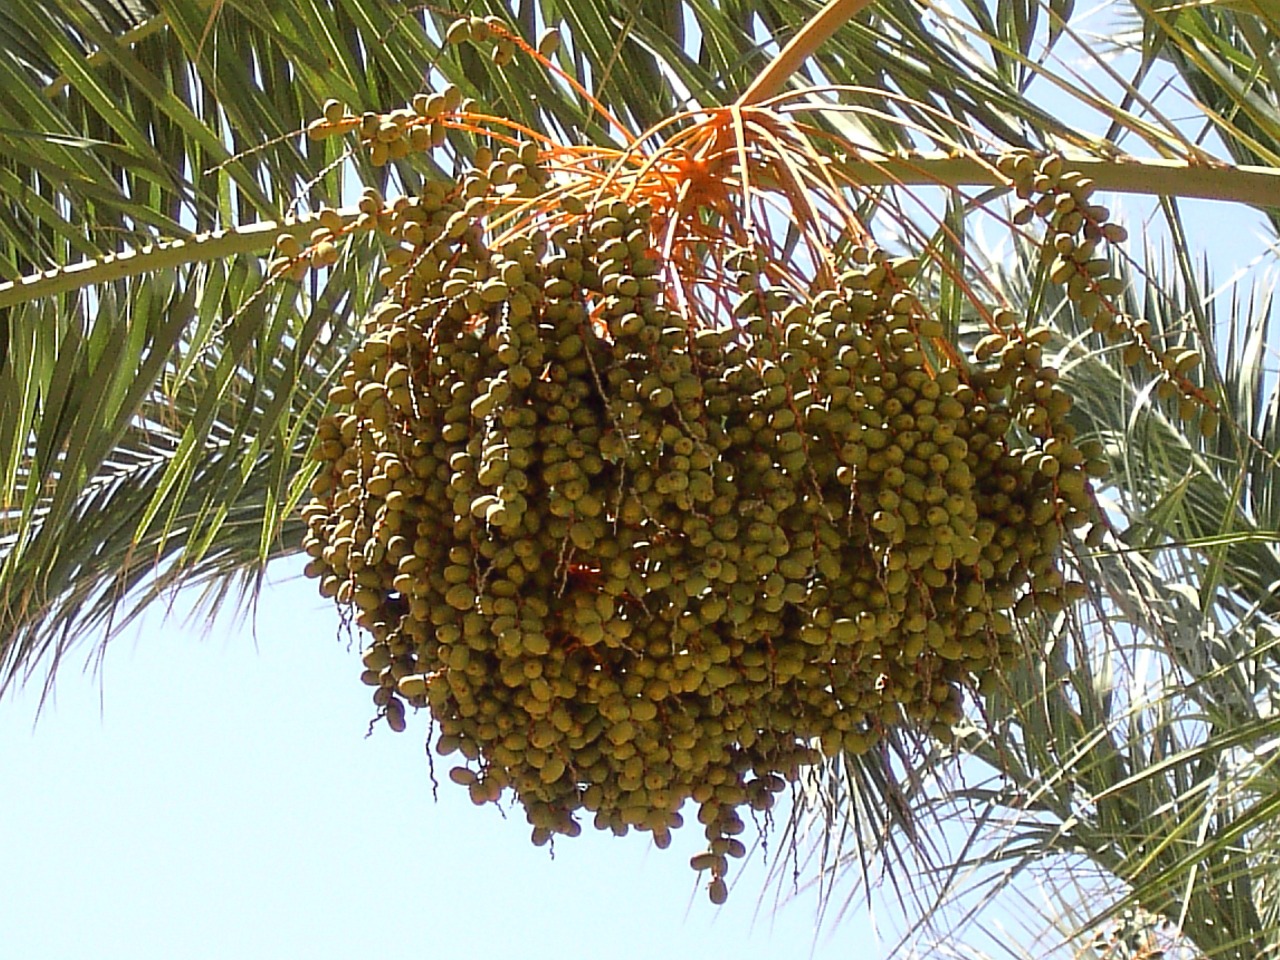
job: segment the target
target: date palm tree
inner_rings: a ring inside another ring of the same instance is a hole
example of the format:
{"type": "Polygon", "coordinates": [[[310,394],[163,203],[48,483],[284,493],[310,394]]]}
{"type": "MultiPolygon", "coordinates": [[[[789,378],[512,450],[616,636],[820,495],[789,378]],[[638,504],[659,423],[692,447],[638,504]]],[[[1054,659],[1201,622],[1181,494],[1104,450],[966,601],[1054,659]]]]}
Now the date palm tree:
{"type": "Polygon", "coordinates": [[[210,607],[254,597],[268,563],[300,551],[304,529],[298,511],[316,469],[307,457],[331,387],[380,293],[373,281],[384,251],[358,237],[295,284],[268,263],[282,234],[308,241],[323,206],[349,219],[362,186],[390,195],[416,190],[474,149],[460,128],[437,151],[379,162],[347,138],[304,135],[332,99],[356,115],[387,110],[451,82],[482,111],[574,149],[621,149],[719,118],[802,110],[861,225],[925,264],[916,286],[957,344],[984,332],[978,288],[1035,318],[1073,399],[1077,433],[1097,440],[1110,469],[1100,536],[1070,559],[1089,596],[1062,611],[1034,610],[1018,625],[1031,656],[990,688],[945,741],[895,734],[872,753],[833,758],[806,776],[787,825],[806,876],[829,887],[882,870],[915,893],[905,937],[957,935],[1031,871],[1052,885],[1069,916],[1062,938],[1105,957],[1153,956],[1160,947],[1213,957],[1271,957],[1280,942],[1280,793],[1275,766],[1280,548],[1280,416],[1266,286],[1215,293],[1212,257],[1199,264],[1181,202],[1194,197],[1250,214],[1274,239],[1257,256],[1273,260],[1280,215],[1280,14],[1263,0],[1160,6],[1136,0],[1099,18],[1069,2],[914,3],[909,0],[581,3],[475,0],[464,13],[495,16],[518,38],[558,28],[561,45],[494,57],[485,46],[445,42],[455,11],[363,0],[277,5],[227,0],[17,0],[0,18],[0,406],[0,686],[49,681],[82,637],[110,638],[136,614],[180,585],[202,589],[210,607]],[[1158,390],[1124,343],[1105,337],[1088,306],[1050,282],[1044,237],[1025,224],[1003,154],[1061,158],[1100,190],[1151,201],[1151,236],[1112,254],[1118,308],[1149,346],[1204,358],[1182,391],[1158,390]]]}

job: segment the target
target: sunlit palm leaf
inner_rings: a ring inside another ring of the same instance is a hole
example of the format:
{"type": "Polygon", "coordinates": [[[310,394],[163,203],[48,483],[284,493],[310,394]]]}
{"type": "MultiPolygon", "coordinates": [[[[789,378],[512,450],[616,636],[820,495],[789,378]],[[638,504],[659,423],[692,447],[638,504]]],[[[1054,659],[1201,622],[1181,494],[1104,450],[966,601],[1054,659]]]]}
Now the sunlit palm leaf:
{"type": "Polygon", "coordinates": [[[366,268],[351,258],[330,272],[325,283],[306,298],[290,283],[265,287],[259,270],[216,263],[138,284],[126,282],[88,290],[90,322],[82,326],[76,307],[45,301],[13,309],[8,316],[10,351],[0,376],[5,446],[3,547],[0,576],[5,602],[0,621],[8,637],[4,672],[8,677],[42,654],[58,655],[75,638],[111,622],[121,599],[130,598],[125,617],[182,579],[259,573],[271,557],[294,551],[301,532],[293,512],[307,480],[305,457],[326,379],[344,357],[355,327],[350,315],[367,309],[373,290],[359,279],[366,268]]]}

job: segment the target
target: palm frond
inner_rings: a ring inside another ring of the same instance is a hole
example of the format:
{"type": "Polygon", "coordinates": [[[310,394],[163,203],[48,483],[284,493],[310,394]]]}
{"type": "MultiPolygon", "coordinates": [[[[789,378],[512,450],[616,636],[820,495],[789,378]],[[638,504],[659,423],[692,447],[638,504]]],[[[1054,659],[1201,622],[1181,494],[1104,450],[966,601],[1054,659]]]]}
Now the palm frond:
{"type": "Polygon", "coordinates": [[[8,312],[9,351],[0,376],[4,450],[0,624],[8,638],[2,672],[9,682],[45,657],[57,662],[76,638],[121,624],[172,586],[188,580],[257,576],[272,557],[295,551],[302,530],[293,512],[310,476],[306,457],[326,382],[349,350],[355,327],[352,317],[368,309],[373,290],[360,279],[365,268],[358,258],[347,258],[307,291],[282,281],[271,285],[253,264],[216,262],[87,289],[76,295],[24,304],[8,312]]]}
{"type": "MultiPolygon", "coordinates": [[[[1211,956],[1260,956],[1280,943],[1274,800],[1276,583],[1280,583],[1279,394],[1262,362],[1270,343],[1270,291],[1261,288],[1230,304],[1209,299],[1168,205],[1176,241],[1165,262],[1114,265],[1129,282],[1122,309],[1150,324],[1152,342],[1197,349],[1207,358],[1193,384],[1217,407],[1216,429],[1185,427],[1175,397],[1165,398],[1042,279],[1035,245],[1022,245],[1011,271],[977,262],[966,212],[1006,188],[989,160],[1004,148],[1062,149],[1120,189],[1239,198],[1277,214],[1279,141],[1275,24],[1243,3],[1140,8],[1139,64],[1124,76],[1081,36],[1073,3],[967,2],[961,11],[885,0],[834,30],[780,86],[817,137],[843,142],[852,200],[935,257],[925,273],[955,330],[974,321],[963,285],[982,282],[1050,321],[1080,433],[1105,441],[1114,534],[1075,560],[1092,602],[1061,617],[1026,624],[1029,658],[953,745],[958,762],[907,738],[817,771],[796,815],[814,814],[824,846],[804,866],[831,884],[842,864],[881,865],[925,915],[958,903],[967,919],[1038,864],[1060,859],[1097,866],[1116,881],[1092,922],[1132,902],[1178,923],[1181,934],[1211,956]],[[1163,57],[1177,73],[1184,99],[1173,112],[1152,65],[1163,57]],[[927,830],[965,814],[972,826],[953,851],[927,830]],[[946,199],[911,207],[902,185],[938,185],[946,199]],[[953,190],[960,182],[994,187],[972,204],[953,190]],[[1165,116],[1201,104],[1200,127],[1165,116]],[[1128,163],[1121,146],[1136,142],[1148,164],[1128,163]]],[[[529,42],[546,25],[563,31],[554,73],[525,54],[500,67],[479,47],[443,43],[450,16],[430,8],[340,0],[298,4],[45,0],[0,9],[0,189],[13,201],[0,211],[0,281],[222,230],[246,240],[227,261],[156,257],[112,276],[97,262],[76,277],[8,287],[0,312],[0,686],[62,661],[77,638],[110,631],[182,582],[205,581],[218,599],[241,584],[251,593],[266,562],[300,548],[293,508],[309,481],[306,450],[326,389],[374,298],[374,248],[360,249],[303,289],[267,280],[256,254],[288,215],[349,202],[362,184],[393,194],[443,174],[477,145],[470,131],[452,130],[444,150],[376,167],[337,139],[309,140],[302,131],[332,97],[357,113],[397,106],[428,87],[451,81],[487,111],[563,143],[623,144],[683,110],[731,104],[823,5],[814,0],[472,3],[466,12],[497,15],[529,42]],[[565,77],[579,78],[619,124],[615,127],[565,77]]]]}

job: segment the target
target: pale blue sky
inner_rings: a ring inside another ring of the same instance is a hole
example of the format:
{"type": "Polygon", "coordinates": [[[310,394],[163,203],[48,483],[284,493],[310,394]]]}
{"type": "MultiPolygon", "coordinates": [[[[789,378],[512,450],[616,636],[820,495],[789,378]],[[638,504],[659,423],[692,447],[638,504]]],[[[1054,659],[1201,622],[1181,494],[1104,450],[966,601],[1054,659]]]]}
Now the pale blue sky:
{"type": "MultiPolygon", "coordinates": [[[[592,831],[557,844],[554,858],[530,844],[521,813],[473,806],[462,789],[444,779],[450,762],[438,763],[439,802],[433,802],[424,757],[425,717],[412,718],[408,732],[395,736],[383,726],[364,738],[372,708],[356,656],[336,636],[336,615],[308,581],[292,580],[265,591],[254,629],[222,618],[204,640],[200,628],[150,617],[143,629],[116,642],[108,652],[102,684],[69,664],[33,730],[37,691],[31,688],[0,704],[0,768],[6,771],[0,851],[0,958],[30,960],[192,958],[353,958],[388,951],[395,956],[461,957],[494,951],[525,958],[777,957],[805,955],[814,940],[815,899],[810,895],[776,913],[755,908],[764,889],[763,864],[745,872],[728,905],[716,910],[696,883],[686,859],[702,845],[696,823],[678,833],[669,851],[656,850],[644,835],[618,839],[592,831]]],[[[862,905],[815,944],[817,958],[875,956],[862,905]]]]}

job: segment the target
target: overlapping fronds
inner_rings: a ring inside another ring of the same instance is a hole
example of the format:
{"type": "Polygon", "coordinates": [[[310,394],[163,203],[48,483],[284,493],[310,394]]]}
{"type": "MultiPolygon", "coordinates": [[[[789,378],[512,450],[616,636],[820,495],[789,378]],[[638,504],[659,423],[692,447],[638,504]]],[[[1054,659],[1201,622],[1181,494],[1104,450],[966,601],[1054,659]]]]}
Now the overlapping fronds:
{"type": "MultiPolygon", "coordinates": [[[[1062,950],[1073,936],[1107,935],[1139,916],[1153,917],[1134,942],[1180,944],[1214,957],[1269,956],[1277,942],[1274,800],[1275,703],[1280,695],[1274,589],[1280,527],[1274,508],[1277,391],[1274,364],[1268,362],[1269,288],[1211,299],[1202,275],[1164,284],[1161,255],[1147,251],[1148,279],[1127,267],[1129,307],[1151,325],[1153,337],[1220,349],[1218,366],[1198,374],[1220,399],[1218,429],[1206,436],[1182,427],[1175,399],[1160,399],[1124,359],[1124,350],[1092,332],[1067,302],[1050,294],[1042,304],[1063,336],[1054,342],[1071,387],[1081,430],[1103,438],[1112,467],[1109,517],[1113,532],[1093,552],[1076,557],[1091,600],[1063,616],[1026,622],[1030,642],[1046,656],[1008,675],[1003,691],[989,698],[934,780],[914,792],[915,808],[943,822],[968,826],[946,833],[945,849],[910,857],[922,896],[933,897],[909,935],[934,940],[978,923],[986,906],[1023,897],[1030,881],[1048,884],[1075,918],[1055,936],[1062,950]]],[[[859,875],[857,854],[832,843],[867,800],[854,778],[839,779],[825,809],[845,812],[814,851],[826,849],[824,881],[838,890],[841,865],[859,875]]],[[[1009,295],[1021,302],[1038,295],[1036,254],[1023,249],[1012,271],[993,265],[1009,295]]],[[[910,835],[892,817],[878,822],[879,844],[910,835]]]]}

